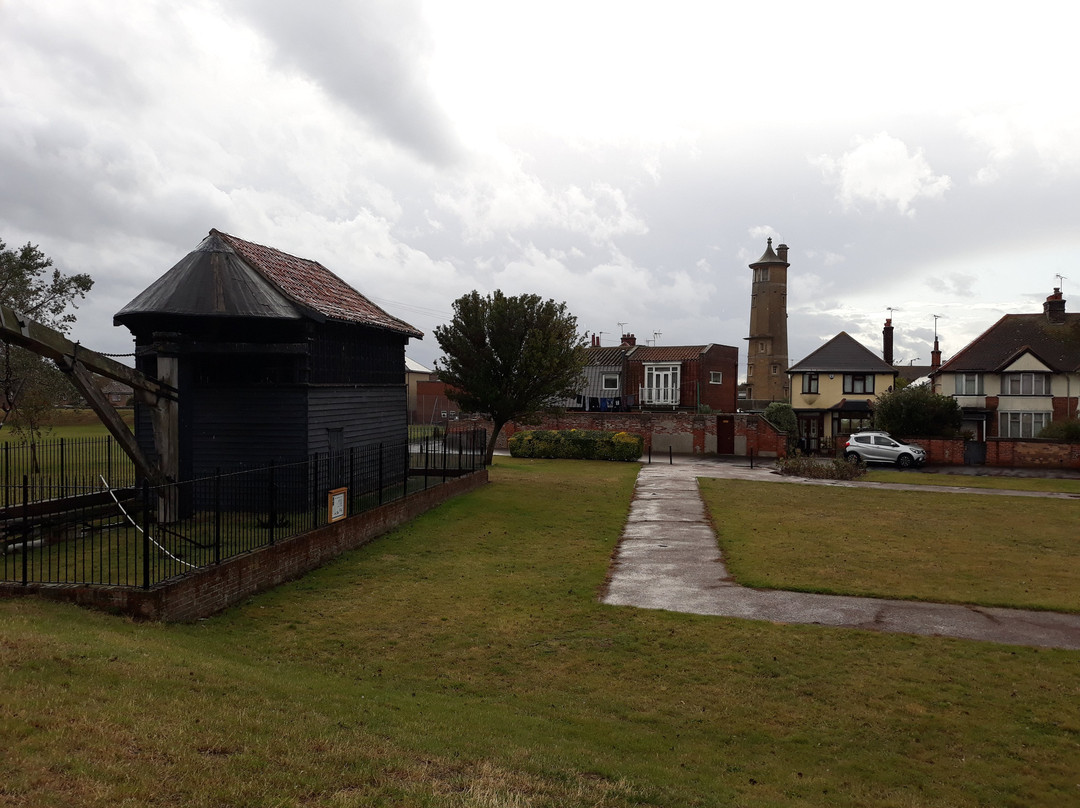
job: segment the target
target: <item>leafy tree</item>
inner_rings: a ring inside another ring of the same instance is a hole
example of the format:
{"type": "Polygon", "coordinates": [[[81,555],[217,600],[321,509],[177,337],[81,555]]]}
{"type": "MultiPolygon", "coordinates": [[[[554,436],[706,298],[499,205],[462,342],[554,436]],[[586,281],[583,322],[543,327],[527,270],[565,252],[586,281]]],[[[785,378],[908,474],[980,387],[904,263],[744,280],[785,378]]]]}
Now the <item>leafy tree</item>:
{"type": "Polygon", "coordinates": [[[1065,443],[1080,443],[1080,420],[1074,418],[1070,419],[1052,421],[1040,431],[1037,437],[1065,443]]]}
{"type": "Polygon", "coordinates": [[[874,427],[900,436],[953,437],[962,425],[962,411],[954,397],[934,393],[928,385],[911,385],[883,394],[874,405],[874,427]]]}
{"type": "MultiPolygon", "coordinates": [[[[59,331],[66,333],[75,319],[74,310],[92,286],[92,278],[86,273],[65,274],[53,267],[52,260],[44,255],[37,246],[29,243],[19,249],[9,249],[0,239],[0,301],[17,312],[59,331]]],[[[2,424],[10,418],[13,428],[33,443],[35,438],[40,437],[45,417],[51,412],[59,399],[69,394],[73,389],[65,376],[53,364],[22,348],[0,342],[3,399],[0,405],[4,412],[2,424]]]]}
{"type": "Polygon", "coordinates": [[[566,305],[531,294],[507,297],[499,290],[485,297],[474,290],[453,302],[454,314],[451,323],[435,327],[434,335],[445,356],[436,363],[440,379],[447,384],[447,394],[463,411],[487,414],[493,421],[494,429],[485,461],[491,463],[496,439],[507,421],[526,419],[579,392],[587,354],[584,339],[577,334],[577,319],[566,310],[566,305]]]}
{"type": "Polygon", "coordinates": [[[763,417],[778,429],[787,433],[786,441],[789,451],[798,444],[798,422],[797,417],[791,405],[785,402],[772,402],[764,410],[763,417]]]}

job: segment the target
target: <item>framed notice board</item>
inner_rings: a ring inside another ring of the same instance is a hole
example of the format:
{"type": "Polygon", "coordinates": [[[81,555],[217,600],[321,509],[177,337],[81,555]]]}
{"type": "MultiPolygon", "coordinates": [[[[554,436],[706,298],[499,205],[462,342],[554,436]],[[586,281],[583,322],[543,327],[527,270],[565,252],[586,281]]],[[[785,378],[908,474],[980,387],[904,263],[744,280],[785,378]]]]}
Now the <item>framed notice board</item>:
{"type": "Polygon", "coordinates": [[[335,522],[347,517],[347,487],[341,488],[333,489],[328,492],[328,522],[335,522]]]}

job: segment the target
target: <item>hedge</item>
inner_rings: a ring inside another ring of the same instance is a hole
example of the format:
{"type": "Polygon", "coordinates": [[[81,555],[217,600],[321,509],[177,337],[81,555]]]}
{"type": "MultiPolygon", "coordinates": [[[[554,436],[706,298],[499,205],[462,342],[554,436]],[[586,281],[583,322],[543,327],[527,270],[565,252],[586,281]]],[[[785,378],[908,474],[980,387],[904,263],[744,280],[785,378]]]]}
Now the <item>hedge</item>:
{"type": "Polygon", "coordinates": [[[509,438],[508,444],[511,456],[525,458],[544,458],[635,461],[643,455],[644,441],[642,436],[632,433],[574,429],[570,430],[536,430],[517,432],[509,438]]]}

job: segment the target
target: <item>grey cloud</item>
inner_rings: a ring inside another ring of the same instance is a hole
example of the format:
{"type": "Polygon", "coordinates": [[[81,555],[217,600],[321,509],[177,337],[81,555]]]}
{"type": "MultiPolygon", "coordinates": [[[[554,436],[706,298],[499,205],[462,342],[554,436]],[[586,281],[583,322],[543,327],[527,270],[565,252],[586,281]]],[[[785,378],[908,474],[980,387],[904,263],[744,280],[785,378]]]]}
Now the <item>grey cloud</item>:
{"type": "Polygon", "coordinates": [[[312,5],[289,1],[233,0],[225,4],[271,40],[280,61],[303,72],[381,133],[433,164],[445,165],[460,157],[460,147],[449,120],[425,82],[424,63],[430,44],[416,0],[381,0],[360,3],[349,0],[329,0],[312,5]]]}

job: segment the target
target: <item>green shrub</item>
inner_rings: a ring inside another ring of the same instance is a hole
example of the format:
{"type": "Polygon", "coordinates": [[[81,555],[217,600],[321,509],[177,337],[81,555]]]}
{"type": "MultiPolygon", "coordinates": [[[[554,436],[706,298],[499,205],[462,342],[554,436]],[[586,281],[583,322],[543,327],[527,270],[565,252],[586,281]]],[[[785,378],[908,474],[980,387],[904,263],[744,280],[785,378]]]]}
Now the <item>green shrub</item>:
{"type": "Polygon", "coordinates": [[[866,465],[861,461],[850,461],[840,458],[822,459],[801,455],[796,453],[787,457],[778,459],[776,464],[780,474],[815,479],[853,480],[864,475],[866,471],[866,465]]]}
{"type": "Polygon", "coordinates": [[[576,430],[534,430],[518,432],[510,437],[508,444],[511,456],[521,458],[545,458],[632,461],[639,459],[643,453],[644,441],[640,435],[624,432],[576,430]]]}
{"type": "Polygon", "coordinates": [[[1080,443],[1080,420],[1076,419],[1067,419],[1065,420],[1053,421],[1041,430],[1038,437],[1052,440],[1064,443],[1080,443]]]}

